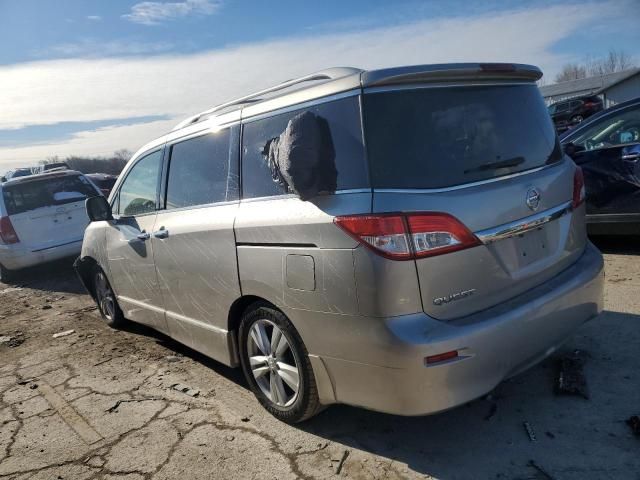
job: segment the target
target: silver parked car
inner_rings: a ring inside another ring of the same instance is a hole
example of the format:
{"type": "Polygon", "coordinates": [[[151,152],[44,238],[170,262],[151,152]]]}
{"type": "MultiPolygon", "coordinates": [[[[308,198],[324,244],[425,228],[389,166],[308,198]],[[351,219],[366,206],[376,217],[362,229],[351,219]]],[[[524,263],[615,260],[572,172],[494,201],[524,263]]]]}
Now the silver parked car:
{"type": "Polygon", "coordinates": [[[549,356],[580,325],[600,314],[603,304],[603,259],[586,238],[582,171],[563,153],[535,82],[542,74],[535,66],[505,64],[449,64],[365,71],[335,67],[219,106],[183,121],[170,133],[146,145],[129,161],[107,202],[102,196],[86,201],[91,220],[76,269],[109,325],[117,326],[127,319],[148,325],[225,364],[242,367],[253,392],[268,411],[288,423],[306,420],[328,404],[343,403],[401,415],[423,415],[451,408],[486,394],[500,382],[549,356]]]}

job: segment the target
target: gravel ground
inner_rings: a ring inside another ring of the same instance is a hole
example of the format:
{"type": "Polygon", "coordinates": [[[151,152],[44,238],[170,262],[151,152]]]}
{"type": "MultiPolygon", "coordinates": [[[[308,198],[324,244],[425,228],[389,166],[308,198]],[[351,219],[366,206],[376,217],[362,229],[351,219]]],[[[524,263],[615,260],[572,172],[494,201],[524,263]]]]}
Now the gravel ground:
{"type": "Polygon", "coordinates": [[[331,407],[307,423],[293,427],[278,422],[263,411],[247,389],[240,372],[222,366],[144,327],[132,325],[125,331],[113,331],[102,324],[89,297],[84,294],[67,261],[26,272],[14,285],[0,285],[0,338],[0,360],[0,479],[219,479],[360,478],[517,479],[640,479],[640,437],[634,437],[625,419],[640,412],[640,239],[601,240],[597,243],[605,251],[607,279],[606,313],[577,331],[561,352],[529,371],[502,384],[489,396],[443,414],[416,418],[390,416],[344,406],[331,407]],[[559,357],[577,349],[583,352],[590,398],[554,395],[553,388],[559,357]],[[194,397],[177,390],[175,384],[191,387],[194,397]],[[53,338],[54,333],[75,330],[69,335],[53,338]],[[525,421],[536,439],[532,441],[525,427],[525,421]]]}

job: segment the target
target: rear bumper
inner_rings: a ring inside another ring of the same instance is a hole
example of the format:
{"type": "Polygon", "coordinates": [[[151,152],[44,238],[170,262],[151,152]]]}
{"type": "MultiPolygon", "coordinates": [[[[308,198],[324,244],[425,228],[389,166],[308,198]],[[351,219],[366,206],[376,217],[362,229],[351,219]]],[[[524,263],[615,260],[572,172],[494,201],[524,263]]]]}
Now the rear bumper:
{"type": "MultiPolygon", "coordinates": [[[[467,317],[447,323],[434,320],[422,313],[386,319],[384,329],[372,328],[366,332],[359,329],[357,342],[352,348],[362,351],[368,349],[378,350],[381,358],[394,361],[377,365],[323,355],[312,355],[316,379],[330,379],[335,401],[400,415],[423,415],[445,410],[466,403],[487,393],[503,380],[528,368],[551,354],[582,324],[598,315],[603,309],[604,272],[602,255],[590,243],[583,255],[574,265],[544,284],[500,305],[467,317]],[[458,349],[462,356],[449,362],[426,367],[424,357],[458,349]]],[[[370,352],[362,352],[365,357],[375,356],[370,352]]],[[[321,391],[328,391],[325,385],[319,385],[321,391]]],[[[371,318],[372,323],[381,321],[371,318]]]]}
{"type": "Polygon", "coordinates": [[[6,268],[10,270],[17,270],[67,257],[76,256],[80,253],[82,245],[82,239],[74,242],[34,252],[20,244],[4,245],[0,245],[0,263],[6,268]]]}

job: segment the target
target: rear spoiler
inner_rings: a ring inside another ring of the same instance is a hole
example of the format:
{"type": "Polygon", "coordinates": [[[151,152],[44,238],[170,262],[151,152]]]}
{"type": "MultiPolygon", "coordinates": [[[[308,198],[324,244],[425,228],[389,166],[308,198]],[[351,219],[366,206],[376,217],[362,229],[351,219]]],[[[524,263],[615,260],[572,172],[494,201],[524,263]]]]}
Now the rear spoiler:
{"type": "Polygon", "coordinates": [[[477,80],[481,81],[492,80],[506,81],[510,80],[534,82],[542,78],[542,71],[536,66],[523,64],[501,63],[462,63],[458,64],[448,64],[422,65],[366,71],[361,74],[362,88],[414,83],[426,83],[456,81],[468,81],[477,80]]]}

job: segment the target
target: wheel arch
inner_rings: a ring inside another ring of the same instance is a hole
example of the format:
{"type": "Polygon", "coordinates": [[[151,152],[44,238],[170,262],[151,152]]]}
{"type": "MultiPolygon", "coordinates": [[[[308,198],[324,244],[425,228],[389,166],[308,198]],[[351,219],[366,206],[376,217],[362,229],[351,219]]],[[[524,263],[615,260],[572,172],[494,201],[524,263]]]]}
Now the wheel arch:
{"type": "Polygon", "coordinates": [[[95,300],[95,291],[92,279],[92,273],[94,268],[99,265],[95,258],[88,256],[83,257],[78,257],[75,261],[73,265],[77,275],[85,288],[92,298],[95,300]]]}

